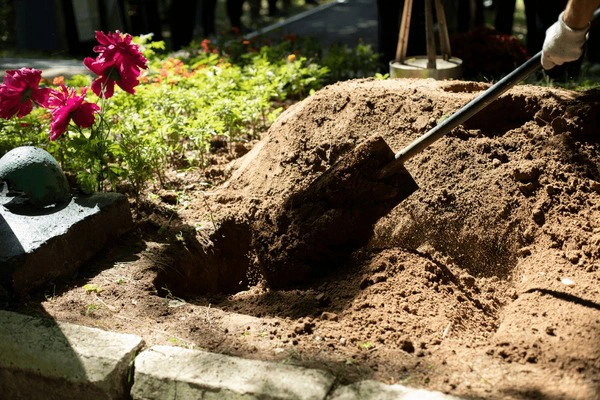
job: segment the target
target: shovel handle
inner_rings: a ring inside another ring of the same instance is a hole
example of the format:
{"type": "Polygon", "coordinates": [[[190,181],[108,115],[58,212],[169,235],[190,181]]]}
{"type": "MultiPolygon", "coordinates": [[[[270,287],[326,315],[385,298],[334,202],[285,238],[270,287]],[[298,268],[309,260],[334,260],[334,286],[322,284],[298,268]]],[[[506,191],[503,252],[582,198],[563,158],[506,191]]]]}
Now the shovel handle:
{"type": "Polygon", "coordinates": [[[451,116],[423,135],[416,139],[402,150],[395,154],[395,159],[401,162],[405,162],[448,133],[453,129],[465,122],[495,100],[501,95],[541,67],[541,51],[520,66],[472,100],[451,116]]]}

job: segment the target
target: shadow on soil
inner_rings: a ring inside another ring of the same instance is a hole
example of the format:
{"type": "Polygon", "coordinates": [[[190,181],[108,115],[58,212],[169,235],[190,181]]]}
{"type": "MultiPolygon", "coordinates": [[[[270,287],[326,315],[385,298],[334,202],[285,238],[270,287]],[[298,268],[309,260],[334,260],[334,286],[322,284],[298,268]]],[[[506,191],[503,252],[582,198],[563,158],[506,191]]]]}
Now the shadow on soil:
{"type": "Polygon", "coordinates": [[[526,291],[526,293],[530,293],[537,292],[541,294],[551,296],[555,298],[576,304],[596,310],[600,310],[600,304],[568,293],[548,289],[538,288],[533,288],[526,291]]]}

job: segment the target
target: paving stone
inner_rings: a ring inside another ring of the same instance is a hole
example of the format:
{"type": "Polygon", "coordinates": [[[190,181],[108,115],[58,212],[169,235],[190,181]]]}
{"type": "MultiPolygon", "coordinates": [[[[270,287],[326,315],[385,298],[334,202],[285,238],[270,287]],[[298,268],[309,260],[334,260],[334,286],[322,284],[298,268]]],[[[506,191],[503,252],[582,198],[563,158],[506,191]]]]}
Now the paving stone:
{"type": "Polygon", "coordinates": [[[144,351],[136,358],[134,385],[131,392],[134,400],[162,400],[231,399],[325,399],[334,382],[334,378],[329,373],[277,363],[244,359],[196,350],[165,346],[154,346],[144,351]]]}
{"type": "Polygon", "coordinates": [[[74,197],[65,205],[35,210],[26,204],[20,204],[15,198],[8,196],[6,185],[0,184],[0,295],[10,293],[19,294],[40,286],[59,276],[67,276],[76,272],[82,263],[89,259],[110,241],[115,239],[132,228],[133,224],[128,202],[126,196],[116,193],[95,193],[91,195],[79,195],[74,197]]]}
{"type": "Polygon", "coordinates": [[[281,35],[294,34],[314,38],[325,48],[335,45],[346,45],[350,47],[356,47],[358,43],[372,46],[375,50],[378,44],[377,39],[377,9],[374,5],[372,0],[339,0],[323,4],[305,12],[294,16],[283,21],[244,36],[249,39],[256,37],[281,37],[281,35]]]}
{"type": "Polygon", "coordinates": [[[58,76],[62,76],[69,77],[78,74],[90,74],[90,72],[83,64],[82,59],[76,59],[72,60],[66,59],[42,59],[20,58],[3,58],[0,61],[0,70],[17,69],[28,67],[42,70],[42,76],[47,79],[51,79],[58,76]]]}
{"type": "Polygon", "coordinates": [[[79,399],[99,400],[122,399],[127,398],[131,383],[131,367],[135,356],[143,344],[143,339],[135,335],[115,333],[67,323],[59,323],[50,319],[32,317],[0,310],[0,399],[52,400],[79,399]]]}
{"type": "Polygon", "coordinates": [[[337,388],[326,400],[460,400],[456,397],[444,394],[440,392],[435,392],[419,389],[415,389],[400,385],[388,385],[375,381],[368,380],[337,388]]]}

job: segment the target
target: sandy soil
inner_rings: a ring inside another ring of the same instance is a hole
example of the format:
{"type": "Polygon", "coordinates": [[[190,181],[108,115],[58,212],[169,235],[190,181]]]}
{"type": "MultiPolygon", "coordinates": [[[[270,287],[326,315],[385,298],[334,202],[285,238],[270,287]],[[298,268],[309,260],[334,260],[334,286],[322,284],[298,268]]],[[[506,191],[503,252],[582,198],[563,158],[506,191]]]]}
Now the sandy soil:
{"type": "Polygon", "coordinates": [[[204,171],[185,170],[168,172],[170,190],[156,191],[136,212],[137,229],[90,262],[76,278],[51,284],[11,308],[105,329],[143,335],[148,345],[169,344],[326,369],[347,383],[365,378],[437,390],[471,398],[502,399],[599,399],[600,389],[600,98],[598,90],[580,93],[526,85],[515,88],[477,116],[405,164],[420,188],[373,224],[355,224],[350,221],[370,214],[371,206],[387,193],[373,182],[372,201],[362,192],[357,203],[326,223],[310,243],[302,238],[312,234],[300,219],[290,220],[290,213],[303,207],[292,201],[298,193],[313,193],[310,185],[367,138],[378,134],[396,152],[485,89],[486,84],[421,80],[357,80],[332,85],[288,109],[248,154],[240,144],[215,153],[214,165],[204,171]],[[315,247],[323,240],[325,250],[315,247]]]}

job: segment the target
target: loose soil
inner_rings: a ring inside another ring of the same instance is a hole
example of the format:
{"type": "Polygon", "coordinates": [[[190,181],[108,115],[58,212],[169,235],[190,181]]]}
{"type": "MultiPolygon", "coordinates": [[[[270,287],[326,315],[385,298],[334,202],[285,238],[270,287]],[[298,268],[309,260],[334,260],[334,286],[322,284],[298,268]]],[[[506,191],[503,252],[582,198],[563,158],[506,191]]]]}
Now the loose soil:
{"type": "MultiPolygon", "coordinates": [[[[309,231],[296,232],[286,216],[313,200],[296,194],[311,193],[311,185],[368,138],[377,134],[396,152],[476,96],[487,84],[422,80],[357,80],[331,85],[287,109],[257,144],[219,146],[215,140],[211,166],[203,171],[190,169],[167,172],[169,188],[150,193],[133,209],[137,228],[84,266],[76,278],[51,284],[11,307],[19,311],[50,316],[54,319],[144,336],[147,345],[168,344],[329,370],[343,383],[369,379],[437,390],[470,398],[503,399],[600,399],[600,92],[578,92],[524,85],[514,88],[488,108],[405,164],[420,188],[372,225],[352,223],[354,216],[361,219],[384,193],[373,183],[372,202],[367,189],[353,209],[317,235],[304,254],[297,244],[309,231]],[[328,246],[345,236],[342,250],[332,255],[328,246]],[[315,247],[320,238],[326,243],[327,263],[315,247]]],[[[318,227],[319,211],[302,215],[318,227]]]]}

